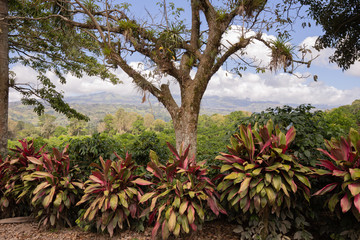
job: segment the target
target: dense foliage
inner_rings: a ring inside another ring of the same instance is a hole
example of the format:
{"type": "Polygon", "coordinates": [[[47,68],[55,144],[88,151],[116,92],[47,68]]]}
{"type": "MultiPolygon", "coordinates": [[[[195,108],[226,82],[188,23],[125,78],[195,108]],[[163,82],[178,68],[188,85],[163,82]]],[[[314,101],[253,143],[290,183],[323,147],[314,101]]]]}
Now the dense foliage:
{"type": "Polygon", "coordinates": [[[27,171],[28,173],[22,177],[23,190],[19,197],[20,198],[29,194],[32,197],[31,202],[34,207],[35,215],[39,220],[40,224],[53,226],[64,225],[72,226],[75,220],[75,219],[69,219],[75,214],[73,207],[79,198],[81,189],[83,188],[83,184],[75,179],[80,174],[76,167],[70,167],[70,161],[66,146],[66,148],[61,152],[54,147],[52,154],[43,153],[40,158],[28,157],[30,162],[27,171]]]}
{"type": "Polygon", "coordinates": [[[340,111],[337,109],[329,112],[313,111],[314,107],[310,105],[301,105],[296,108],[289,106],[270,108],[260,113],[254,113],[247,119],[243,122],[254,125],[257,121],[260,125],[264,125],[270,118],[283,131],[285,131],[294,125],[297,130],[297,136],[292,145],[291,149],[295,157],[299,158],[304,164],[308,164],[315,166],[317,159],[321,157],[320,153],[315,149],[324,147],[324,143],[323,139],[327,139],[333,137],[338,137],[346,134],[350,127],[356,126],[356,122],[353,121],[354,115],[348,113],[343,111],[335,115],[335,112],[340,111]]]}
{"type": "Polygon", "coordinates": [[[255,213],[261,217],[264,225],[263,239],[269,234],[268,228],[269,216],[270,212],[280,218],[281,210],[295,208],[296,204],[299,199],[304,198],[309,202],[311,185],[308,176],[311,171],[306,167],[299,164],[290,152],[290,144],[294,141],[296,133],[294,127],[291,127],[285,135],[278,126],[274,127],[272,120],[269,120],[265,126],[261,126],[255,125],[252,129],[251,125],[241,125],[238,133],[231,138],[231,146],[228,146],[229,153],[222,153],[216,158],[223,162],[221,169],[221,181],[217,189],[222,192],[221,196],[221,200],[226,200],[230,208],[236,211],[255,213]]]}
{"type": "Polygon", "coordinates": [[[207,210],[211,210],[217,217],[220,213],[226,213],[219,203],[217,194],[215,190],[215,186],[207,176],[208,169],[204,166],[206,162],[195,162],[195,156],[189,157],[189,146],[185,149],[181,149],[179,154],[169,143],[169,148],[175,157],[168,161],[165,165],[161,164],[158,157],[155,152],[150,152],[151,160],[148,164],[147,169],[152,174],[153,188],[150,192],[144,194],[140,201],[142,203],[148,201],[152,202],[147,210],[150,214],[149,219],[149,223],[156,222],[152,231],[152,239],[156,239],[160,227],[162,239],[167,239],[172,233],[175,237],[195,231],[202,225],[205,220],[205,214],[207,210]]]}
{"type": "Polygon", "coordinates": [[[340,201],[341,212],[346,214],[350,209],[359,222],[360,220],[360,133],[351,128],[348,138],[343,137],[339,140],[333,139],[330,141],[326,140],[325,143],[327,151],[322,149],[319,149],[323,154],[329,158],[329,160],[325,159],[321,160],[319,165],[325,168],[327,170],[318,170],[320,175],[328,175],[332,176],[331,182],[321,189],[317,191],[314,195],[321,195],[332,192],[332,196],[328,198],[327,203],[329,209],[333,212],[340,201]]]}
{"type": "Polygon", "coordinates": [[[85,183],[85,193],[77,205],[84,204],[87,208],[83,212],[79,221],[84,221],[87,230],[92,225],[96,225],[97,229],[102,231],[107,230],[111,237],[117,228],[122,229],[124,228],[124,223],[130,225],[129,220],[138,218],[140,214],[139,200],[143,193],[143,192],[138,185],[149,185],[150,183],[139,178],[135,173],[136,168],[135,163],[132,159],[131,155],[127,154],[126,155],[125,160],[116,154],[117,160],[115,161],[108,160],[104,161],[100,156],[100,165],[93,163],[96,168],[85,183]]]}
{"type": "MultiPolygon", "coordinates": [[[[33,214],[44,224],[51,227],[73,224],[78,217],[77,224],[90,230],[106,231],[112,235],[126,227],[141,230],[148,226],[153,228],[153,237],[185,236],[201,228],[205,221],[217,218],[217,213],[226,211],[229,215],[222,218],[235,219],[241,224],[236,232],[244,239],[252,239],[268,233],[268,238],[286,238],[291,235],[294,239],[328,238],[339,239],[356,239],[358,223],[354,220],[358,215],[358,151],[359,133],[353,129],[348,137],[339,138],[351,127],[357,128],[357,101],[350,106],[346,106],[327,112],[313,112],[311,106],[302,105],[296,108],[287,106],[273,109],[247,117],[243,112],[235,112],[225,116],[218,114],[199,117],[199,148],[196,160],[188,155],[188,148],[179,153],[171,146],[170,152],[165,150],[166,142],[174,143],[174,132],[168,127],[161,132],[145,130],[141,121],[137,121],[136,132],[114,133],[106,132],[85,136],[63,136],[10,142],[13,149],[8,156],[0,159],[0,217],[18,216],[22,214],[33,214]],[[324,159],[323,154],[329,159],[320,161],[320,169],[316,178],[308,178],[309,169],[304,165],[311,164],[316,167],[316,158],[324,159]],[[64,147],[69,144],[67,151],[61,152],[53,148],[64,147]],[[310,184],[317,196],[310,199],[310,184]],[[323,138],[335,138],[323,144],[323,138]],[[223,153],[215,160],[216,156],[227,149],[230,153],[223,153]],[[83,193],[81,180],[86,181],[83,193]],[[321,206],[325,202],[331,211],[321,206]],[[133,158],[126,151],[134,152],[133,158]],[[316,152],[316,148],[327,149],[316,152]],[[234,132],[235,125],[239,131],[234,132]]],[[[147,122],[151,122],[152,118],[148,117],[147,122]]]]}

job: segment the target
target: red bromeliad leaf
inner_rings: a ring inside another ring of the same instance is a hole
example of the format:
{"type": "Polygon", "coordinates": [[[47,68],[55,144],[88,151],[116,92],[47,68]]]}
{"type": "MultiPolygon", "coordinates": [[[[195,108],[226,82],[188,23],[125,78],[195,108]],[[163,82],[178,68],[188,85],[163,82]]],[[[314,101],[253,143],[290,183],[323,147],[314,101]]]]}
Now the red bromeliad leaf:
{"type": "Polygon", "coordinates": [[[360,183],[352,183],[354,184],[349,184],[348,187],[353,197],[354,196],[355,196],[359,194],[360,192],[360,183]]]}
{"type": "Polygon", "coordinates": [[[132,219],[133,218],[137,217],[136,216],[137,208],[137,204],[134,203],[130,204],[129,209],[132,219]]]}
{"type": "Polygon", "coordinates": [[[88,178],[91,179],[93,181],[98,183],[102,185],[105,185],[106,182],[100,179],[94,175],[92,175],[88,178]]]}
{"type": "Polygon", "coordinates": [[[136,179],[132,181],[132,182],[139,185],[152,185],[153,183],[149,181],[139,178],[136,179]]]}
{"type": "Polygon", "coordinates": [[[333,170],[332,176],[333,174],[333,176],[344,177],[347,173],[348,175],[348,172],[339,170],[333,170]]]}
{"type": "Polygon", "coordinates": [[[286,146],[287,146],[294,140],[296,135],[296,131],[293,125],[288,131],[286,134],[286,146]]]}
{"type": "Polygon", "coordinates": [[[168,147],[173,154],[176,158],[180,159],[180,157],[177,151],[171,144],[167,142],[168,147]]]}
{"type": "Polygon", "coordinates": [[[347,195],[347,192],[341,200],[340,203],[342,210],[343,213],[346,213],[350,209],[352,204],[347,195]]]}
{"type": "MultiPolygon", "coordinates": [[[[332,171],[335,170],[339,170],[331,161],[327,160],[320,160],[321,164],[317,164],[320,166],[322,166],[332,171]]],[[[324,152],[328,153],[325,151],[324,151],[324,152]]]]}
{"type": "Polygon", "coordinates": [[[360,194],[359,194],[355,196],[354,199],[354,204],[360,215],[360,194]]]}
{"type": "MultiPolygon", "coordinates": [[[[325,150],[318,148],[317,150],[321,152],[336,162],[337,161],[339,160],[337,159],[331,154],[325,150]]],[[[332,169],[328,168],[330,170],[334,170],[338,168],[336,168],[332,169]]],[[[321,162],[325,160],[320,160],[321,162]]]]}
{"type": "Polygon", "coordinates": [[[160,179],[164,178],[163,177],[161,169],[153,162],[151,160],[148,164],[146,169],[150,172],[155,176],[160,179]]]}
{"type": "Polygon", "coordinates": [[[209,206],[216,216],[220,215],[219,214],[219,209],[217,205],[216,204],[215,199],[214,201],[213,197],[208,197],[207,200],[209,206]]]}
{"type": "Polygon", "coordinates": [[[197,231],[197,225],[195,223],[191,223],[190,226],[191,227],[193,231],[197,231]]]}
{"type": "Polygon", "coordinates": [[[190,224],[194,223],[195,217],[195,210],[193,206],[191,204],[188,209],[188,213],[187,215],[189,224],[190,224]]]}
{"type": "Polygon", "coordinates": [[[326,186],[319,190],[315,193],[314,192],[313,196],[319,195],[322,195],[333,190],[334,189],[340,184],[337,183],[333,183],[326,185],[326,186]]]}
{"type": "Polygon", "coordinates": [[[42,160],[37,158],[30,156],[26,158],[28,159],[28,160],[33,163],[38,165],[42,165],[44,163],[41,161],[42,160]]]}
{"type": "Polygon", "coordinates": [[[156,238],[157,232],[160,226],[160,222],[158,220],[155,224],[155,225],[152,231],[152,239],[155,240],[156,238]]]}

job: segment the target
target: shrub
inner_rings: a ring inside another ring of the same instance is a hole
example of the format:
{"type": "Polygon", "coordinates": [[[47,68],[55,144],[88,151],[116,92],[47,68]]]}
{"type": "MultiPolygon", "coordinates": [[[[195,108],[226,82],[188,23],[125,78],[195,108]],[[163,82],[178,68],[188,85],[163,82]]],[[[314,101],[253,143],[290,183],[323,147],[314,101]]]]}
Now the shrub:
{"type": "Polygon", "coordinates": [[[142,191],[138,185],[147,185],[151,183],[140,179],[134,173],[136,167],[130,154],[126,154],[125,160],[117,155],[117,161],[106,160],[105,162],[100,156],[100,160],[101,166],[95,163],[91,164],[97,168],[92,173],[89,178],[85,183],[85,194],[76,205],[85,204],[87,208],[83,213],[78,222],[85,222],[85,228],[88,229],[95,223],[98,230],[104,231],[106,229],[109,233],[111,237],[117,227],[123,229],[124,222],[130,225],[129,219],[138,219],[140,209],[138,205],[138,201],[142,195],[142,191]]]}
{"type": "Polygon", "coordinates": [[[115,143],[108,135],[104,134],[95,134],[90,137],[89,136],[81,137],[75,137],[70,140],[69,145],[69,152],[70,158],[76,162],[79,167],[81,171],[81,175],[83,176],[83,180],[87,179],[91,172],[90,164],[93,162],[100,163],[98,160],[100,156],[104,157],[105,159],[109,159],[114,150],[115,143]]]}
{"type": "Polygon", "coordinates": [[[130,144],[128,149],[132,154],[133,158],[138,165],[141,166],[146,166],[147,164],[150,160],[149,156],[150,150],[152,150],[158,153],[161,159],[166,159],[168,156],[165,142],[161,142],[156,133],[152,131],[145,131],[136,137],[136,139],[130,144]]]}
{"type": "Polygon", "coordinates": [[[155,152],[151,151],[150,155],[151,161],[147,164],[147,169],[152,175],[153,183],[153,190],[143,195],[140,201],[142,203],[149,201],[151,202],[150,207],[144,212],[149,212],[149,224],[155,221],[155,225],[152,231],[152,239],[156,238],[159,229],[161,226],[161,235],[163,239],[167,239],[172,233],[176,237],[183,233],[189,234],[191,228],[194,232],[201,226],[205,219],[205,213],[208,208],[217,216],[219,212],[226,213],[218,202],[214,184],[210,180],[207,176],[208,169],[205,166],[205,161],[198,163],[195,161],[195,157],[191,158],[188,157],[189,147],[184,151],[179,153],[168,143],[169,148],[174,155],[174,159],[169,160],[166,165],[161,164],[158,157],[155,152]]]}
{"type": "Polygon", "coordinates": [[[10,149],[13,153],[3,161],[0,168],[1,179],[1,185],[3,194],[1,199],[2,207],[2,214],[9,217],[19,215],[29,214],[30,207],[29,202],[28,196],[24,196],[19,198],[19,196],[23,190],[24,186],[22,177],[32,171],[31,169],[28,169],[29,163],[29,158],[37,159],[41,157],[40,153],[45,146],[42,146],[38,151],[34,146],[35,144],[33,140],[28,140],[24,139],[19,141],[22,146],[17,146],[16,145],[14,149],[10,149]]]}
{"type": "Polygon", "coordinates": [[[39,220],[39,224],[54,226],[62,226],[66,224],[72,226],[71,222],[69,219],[74,213],[72,208],[75,204],[79,195],[79,190],[83,188],[83,184],[73,179],[76,174],[76,168],[70,168],[70,161],[66,148],[61,152],[54,147],[52,155],[44,153],[40,158],[28,157],[30,162],[28,169],[33,172],[27,174],[22,177],[24,184],[24,191],[18,196],[20,198],[25,195],[30,194],[32,198],[31,202],[37,211],[36,216],[39,220]]]}
{"type": "Polygon", "coordinates": [[[338,137],[345,133],[342,129],[334,128],[325,118],[326,114],[320,111],[311,111],[314,107],[310,105],[306,105],[302,104],[295,108],[288,106],[269,108],[267,110],[260,113],[254,113],[243,123],[253,125],[258,122],[261,125],[265,125],[267,121],[271,119],[275,125],[279,125],[280,130],[285,131],[292,126],[296,126],[297,133],[296,138],[292,144],[291,150],[295,157],[301,160],[303,164],[308,165],[315,166],[321,155],[316,149],[324,147],[324,139],[332,137],[330,136],[338,137]]]}
{"type": "Polygon", "coordinates": [[[279,126],[273,127],[273,123],[270,119],[265,126],[261,127],[248,125],[249,126],[241,125],[239,134],[235,134],[231,139],[231,146],[228,146],[229,154],[223,153],[216,158],[222,161],[221,173],[220,177],[221,181],[216,188],[222,192],[221,197],[221,201],[225,200],[229,203],[229,207],[237,211],[256,213],[261,217],[264,225],[263,240],[268,234],[268,224],[270,211],[279,217],[282,209],[286,209],[294,208],[296,204],[297,193],[301,192],[304,198],[309,202],[310,194],[310,183],[307,177],[310,169],[299,164],[293,156],[289,152],[289,144],[294,141],[296,133],[294,127],[291,127],[286,134],[280,131],[279,126]]]}
{"type": "Polygon", "coordinates": [[[332,176],[331,182],[321,189],[317,191],[314,195],[323,195],[330,192],[333,192],[332,196],[326,201],[328,207],[333,213],[339,202],[342,213],[347,213],[350,209],[359,222],[360,220],[360,133],[353,129],[351,129],[347,138],[341,137],[341,140],[331,139],[331,141],[325,140],[325,144],[327,151],[323,149],[318,149],[329,159],[321,159],[319,165],[325,168],[327,170],[318,170],[319,175],[325,175],[332,176]]]}

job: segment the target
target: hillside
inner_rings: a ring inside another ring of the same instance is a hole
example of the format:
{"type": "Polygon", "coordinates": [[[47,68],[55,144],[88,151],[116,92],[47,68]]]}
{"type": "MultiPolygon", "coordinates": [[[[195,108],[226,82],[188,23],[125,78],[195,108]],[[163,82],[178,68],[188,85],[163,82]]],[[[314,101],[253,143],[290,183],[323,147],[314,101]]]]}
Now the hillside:
{"type": "MultiPolygon", "coordinates": [[[[71,104],[71,106],[90,117],[91,123],[95,124],[102,120],[106,114],[114,114],[119,108],[123,108],[126,112],[135,112],[144,116],[147,113],[153,113],[156,119],[161,119],[165,121],[170,121],[171,118],[166,110],[156,99],[152,97],[144,103],[141,103],[141,97],[137,96],[124,96],[117,94],[100,92],[102,93],[98,93],[66,98],[66,101],[71,104]]],[[[281,106],[282,104],[275,102],[253,102],[247,99],[241,100],[229,97],[205,96],[202,102],[201,114],[211,115],[215,113],[224,114],[239,110],[251,112],[259,112],[264,110],[269,107],[281,106]]],[[[36,125],[38,121],[38,117],[33,111],[32,106],[25,106],[18,102],[11,102],[9,106],[9,115],[12,120],[28,122],[36,125]]],[[[66,117],[55,112],[55,111],[47,107],[46,112],[57,117],[56,124],[65,126],[68,122],[66,117]]],[[[325,105],[316,107],[320,109],[328,109],[332,107],[325,105]]],[[[179,97],[174,100],[179,101],[179,97]]]]}

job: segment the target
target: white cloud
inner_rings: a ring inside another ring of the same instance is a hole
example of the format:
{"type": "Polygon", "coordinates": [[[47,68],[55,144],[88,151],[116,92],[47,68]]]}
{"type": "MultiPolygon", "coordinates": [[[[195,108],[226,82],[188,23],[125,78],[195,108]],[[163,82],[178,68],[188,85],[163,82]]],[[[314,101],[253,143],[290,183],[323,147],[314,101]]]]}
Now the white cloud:
{"type": "MultiPolygon", "coordinates": [[[[316,36],[311,36],[313,37],[309,37],[305,38],[301,45],[305,44],[308,48],[309,47],[312,52],[312,56],[320,55],[313,62],[313,64],[319,66],[333,69],[340,70],[336,63],[330,63],[329,59],[334,53],[335,49],[331,48],[326,48],[319,51],[317,51],[314,47],[316,41],[318,37],[316,36]]],[[[360,77],[360,61],[357,61],[344,73],[351,76],[360,77]]]]}
{"type": "Polygon", "coordinates": [[[358,61],[354,63],[355,64],[351,66],[349,70],[345,71],[346,74],[357,77],[360,77],[360,61],[358,61]]]}
{"type": "Polygon", "coordinates": [[[227,73],[224,69],[220,69],[218,73],[214,75],[212,80],[210,81],[207,92],[204,94],[207,96],[229,96],[241,99],[248,99],[252,101],[270,101],[279,102],[283,104],[299,104],[306,103],[317,104],[340,105],[349,104],[358,97],[359,88],[350,90],[341,90],[331,86],[326,85],[324,82],[315,82],[311,79],[301,78],[284,73],[276,74],[267,73],[263,74],[245,73],[242,78],[233,74],[227,73]]]}
{"type": "MultiPolygon", "coordinates": [[[[299,104],[306,103],[317,104],[340,105],[349,104],[358,97],[359,88],[348,90],[341,90],[331,86],[327,85],[323,82],[314,82],[312,79],[300,78],[284,73],[272,74],[274,73],[257,74],[249,72],[245,72],[241,78],[237,75],[230,73],[222,67],[213,77],[210,82],[207,90],[204,96],[227,96],[239,99],[248,99],[252,101],[270,101],[279,102],[283,104],[299,104]]],[[[117,70],[116,73],[123,82],[123,84],[115,85],[103,81],[96,77],[83,76],[82,80],[70,75],[67,76],[67,84],[64,85],[60,84],[53,73],[48,73],[48,77],[53,80],[57,87],[65,93],[65,96],[70,96],[100,92],[110,92],[122,95],[140,97],[141,94],[135,89],[131,79],[122,70],[117,70]]],[[[36,72],[27,67],[17,65],[11,68],[17,75],[17,82],[25,82],[29,81],[33,84],[37,84],[36,72]]],[[[10,96],[10,101],[16,101],[20,99],[20,94],[11,91],[10,96]]],[[[178,86],[173,83],[171,89],[178,93],[178,86]]],[[[168,77],[165,81],[172,81],[168,77]]]]}

